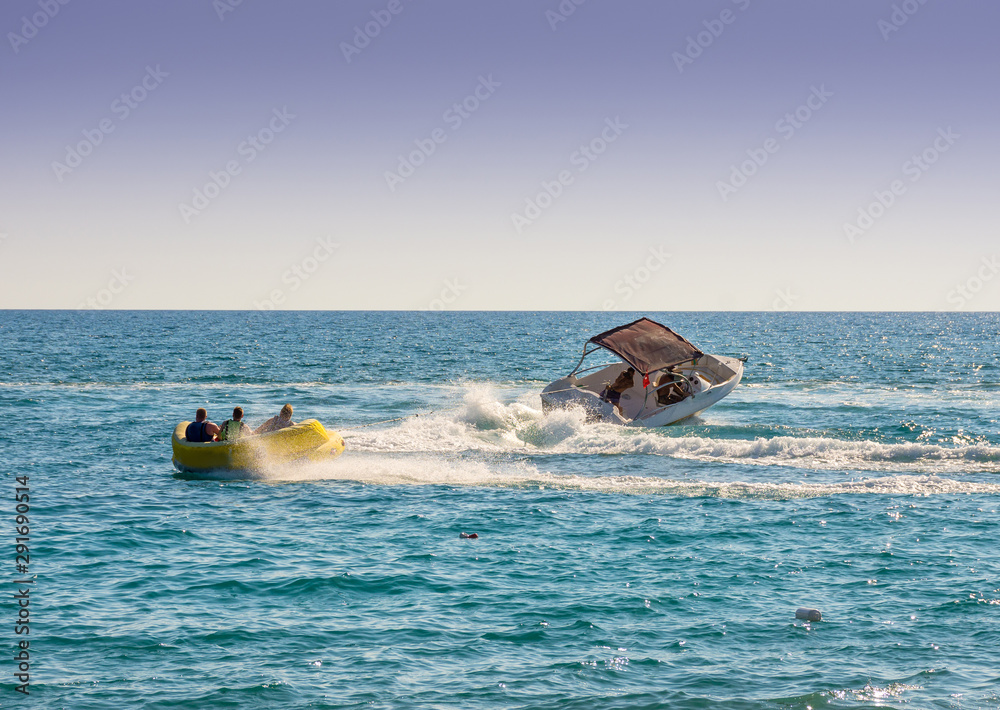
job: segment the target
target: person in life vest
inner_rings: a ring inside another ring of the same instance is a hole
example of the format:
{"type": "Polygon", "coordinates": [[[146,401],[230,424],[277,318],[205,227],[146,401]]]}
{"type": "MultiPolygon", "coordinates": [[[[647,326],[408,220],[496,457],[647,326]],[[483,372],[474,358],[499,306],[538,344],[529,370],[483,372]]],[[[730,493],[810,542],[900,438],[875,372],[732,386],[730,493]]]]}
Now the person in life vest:
{"type": "Polygon", "coordinates": [[[235,407],[233,411],[233,418],[225,422],[221,425],[218,437],[218,441],[231,441],[243,436],[250,435],[253,431],[242,420],[244,413],[242,407],[235,407]]]}
{"type": "Polygon", "coordinates": [[[207,411],[203,407],[196,410],[196,421],[189,424],[185,432],[185,437],[188,442],[196,443],[211,442],[220,431],[219,427],[215,424],[207,420],[207,411]]]}
{"type": "Polygon", "coordinates": [[[281,409],[279,415],[271,418],[266,421],[254,430],[254,434],[266,433],[279,430],[287,427],[294,426],[292,419],[293,409],[290,404],[285,404],[281,409]]]}

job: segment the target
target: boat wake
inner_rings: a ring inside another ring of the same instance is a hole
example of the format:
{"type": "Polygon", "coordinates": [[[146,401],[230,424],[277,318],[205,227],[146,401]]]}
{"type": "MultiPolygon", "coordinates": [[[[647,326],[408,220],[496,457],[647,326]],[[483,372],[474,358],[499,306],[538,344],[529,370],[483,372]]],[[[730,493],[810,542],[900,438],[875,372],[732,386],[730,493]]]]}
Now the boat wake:
{"type": "Polygon", "coordinates": [[[869,494],[923,496],[978,493],[1000,495],[1000,484],[968,482],[931,475],[897,475],[834,483],[772,483],[743,481],[723,482],[678,480],[648,476],[589,476],[546,472],[529,463],[502,463],[462,460],[443,460],[426,455],[394,455],[346,452],[340,459],[328,462],[288,466],[241,476],[236,472],[221,472],[218,477],[203,473],[197,478],[215,480],[257,480],[277,483],[337,481],[384,486],[441,486],[570,491],[627,495],[702,497],[741,499],[785,500],[828,496],[869,494]]]}
{"type": "Polygon", "coordinates": [[[876,494],[918,496],[961,494],[1000,494],[1000,484],[949,477],[946,473],[1000,472],[1000,448],[983,445],[944,446],[915,443],[889,443],[810,436],[730,438],[685,434],[683,428],[637,429],[587,422],[581,410],[561,410],[545,415],[534,405],[537,395],[525,394],[514,402],[500,402],[492,388],[478,386],[466,391],[463,404],[453,409],[416,417],[392,425],[344,431],[348,450],[338,459],[324,462],[265,466],[254,472],[215,472],[211,474],[178,474],[186,478],[280,482],[341,481],[365,485],[477,487],[591,492],[612,494],[783,500],[838,495],[876,494]],[[850,472],[852,480],[790,481],[787,472],[781,481],[703,480],[708,470],[719,472],[719,478],[747,477],[747,465],[782,467],[798,479],[793,470],[850,472]],[[652,475],[612,475],[619,468],[617,456],[661,456],[675,462],[743,464],[742,468],[727,470],[657,465],[652,475]],[[554,469],[579,466],[573,455],[588,456],[584,473],[562,473],[554,469]]]}
{"type": "Polygon", "coordinates": [[[530,403],[537,396],[502,404],[488,387],[475,387],[466,393],[464,404],[453,411],[410,419],[390,428],[362,429],[346,433],[349,451],[399,453],[454,454],[472,452],[491,454],[518,453],[538,457],[574,454],[595,455],[655,455],[681,460],[793,467],[802,469],[926,473],[949,473],[1000,472],[1000,447],[983,444],[968,444],[952,446],[911,442],[891,443],[868,440],[850,440],[811,435],[733,438],[686,434],[680,428],[635,429],[597,423],[587,423],[581,410],[558,410],[545,415],[530,403]]]}

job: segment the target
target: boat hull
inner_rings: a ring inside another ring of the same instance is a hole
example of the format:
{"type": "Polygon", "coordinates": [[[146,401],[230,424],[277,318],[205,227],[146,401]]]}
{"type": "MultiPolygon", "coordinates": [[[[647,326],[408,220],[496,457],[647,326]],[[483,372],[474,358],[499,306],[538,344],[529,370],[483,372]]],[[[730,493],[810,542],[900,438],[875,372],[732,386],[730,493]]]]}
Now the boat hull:
{"type": "Polygon", "coordinates": [[[203,443],[187,442],[185,434],[189,422],[181,422],[175,429],[172,437],[173,463],[178,470],[189,472],[205,472],[215,470],[257,470],[265,466],[301,460],[328,460],[340,455],[345,449],[344,439],[335,432],[328,432],[318,420],[310,419],[290,427],[265,434],[243,437],[231,442],[209,442],[203,443]]]}
{"type": "Polygon", "coordinates": [[[588,420],[627,426],[648,428],[668,425],[690,417],[710,407],[728,395],[742,381],[743,363],[740,359],[713,355],[703,355],[698,365],[678,367],[677,371],[686,375],[699,374],[705,386],[703,390],[671,405],[665,406],[655,405],[655,396],[639,385],[623,393],[621,402],[625,415],[620,414],[612,404],[601,399],[598,393],[601,381],[614,379],[627,365],[614,365],[600,372],[579,380],[572,376],[563,378],[548,385],[541,394],[543,411],[550,411],[555,408],[581,407],[586,411],[588,420]]]}

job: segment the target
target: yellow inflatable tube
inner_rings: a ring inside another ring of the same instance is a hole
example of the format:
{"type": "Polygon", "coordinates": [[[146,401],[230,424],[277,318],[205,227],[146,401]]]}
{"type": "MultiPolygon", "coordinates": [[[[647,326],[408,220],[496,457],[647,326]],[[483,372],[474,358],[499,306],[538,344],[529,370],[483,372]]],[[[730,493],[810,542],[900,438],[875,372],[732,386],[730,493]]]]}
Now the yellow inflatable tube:
{"type": "Polygon", "coordinates": [[[334,458],[344,452],[345,444],[343,438],[335,432],[327,432],[321,423],[314,419],[309,419],[287,428],[265,434],[242,437],[234,441],[197,443],[187,441],[185,435],[186,429],[190,422],[181,422],[175,429],[172,437],[173,463],[181,471],[199,472],[213,470],[255,470],[263,466],[302,460],[316,461],[334,458]]]}

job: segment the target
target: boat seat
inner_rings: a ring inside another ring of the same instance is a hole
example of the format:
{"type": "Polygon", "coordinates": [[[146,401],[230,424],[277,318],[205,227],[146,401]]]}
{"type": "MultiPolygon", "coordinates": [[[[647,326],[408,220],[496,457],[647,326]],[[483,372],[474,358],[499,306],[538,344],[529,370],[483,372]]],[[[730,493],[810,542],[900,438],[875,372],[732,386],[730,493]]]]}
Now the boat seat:
{"type": "Polygon", "coordinates": [[[645,393],[641,383],[641,378],[637,376],[638,384],[626,390],[622,394],[620,402],[626,419],[633,419],[642,411],[645,393]]]}

